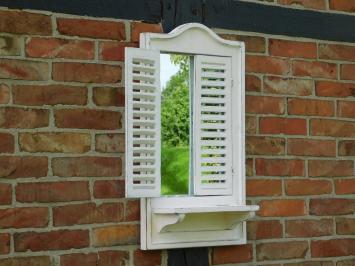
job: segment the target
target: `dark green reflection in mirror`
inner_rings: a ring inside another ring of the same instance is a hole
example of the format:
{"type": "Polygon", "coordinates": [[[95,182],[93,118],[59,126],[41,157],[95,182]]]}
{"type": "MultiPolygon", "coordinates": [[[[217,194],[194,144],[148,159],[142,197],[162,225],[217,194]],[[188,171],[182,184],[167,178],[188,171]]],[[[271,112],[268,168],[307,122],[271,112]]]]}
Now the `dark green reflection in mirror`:
{"type": "Polygon", "coordinates": [[[161,54],[160,58],[162,95],[161,110],[161,136],[162,140],[161,159],[162,195],[185,195],[189,193],[190,159],[190,105],[189,100],[190,96],[189,81],[189,69],[190,67],[189,56],[174,54],[161,54]]]}

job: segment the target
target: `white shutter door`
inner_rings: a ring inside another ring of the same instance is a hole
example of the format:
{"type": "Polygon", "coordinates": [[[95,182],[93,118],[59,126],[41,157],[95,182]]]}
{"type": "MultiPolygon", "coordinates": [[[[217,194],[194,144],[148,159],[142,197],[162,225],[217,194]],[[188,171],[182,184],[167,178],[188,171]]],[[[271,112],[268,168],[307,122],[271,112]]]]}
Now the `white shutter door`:
{"type": "Polygon", "coordinates": [[[231,112],[232,108],[231,85],[231,58],[227,57],[201,56],[196,56],[195,67],[195,100],[193,109],[194,137],[194,150],[195,156],[194,169],[194,195],[231,195],[233,186],[232,173],[232,129],[231,112]]]}
{"type": "Polygon", "coordinates": [[[160,83],[160,55],[159,51],[148,50],[135,48],[126,48],[125,53],[125,69],[126,117],[126,197],[159,197],[161,189],[160,162],[160,104],[161,100],[160,83]]]}

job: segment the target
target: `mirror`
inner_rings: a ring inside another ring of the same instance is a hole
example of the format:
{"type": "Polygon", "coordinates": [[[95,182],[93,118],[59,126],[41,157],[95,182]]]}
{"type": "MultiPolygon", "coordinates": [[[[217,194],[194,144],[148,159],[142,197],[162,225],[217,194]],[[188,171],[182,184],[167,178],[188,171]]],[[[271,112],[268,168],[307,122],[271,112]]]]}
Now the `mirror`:
{"type": "Polygon", "coordinates": [[[161,190],[161,195],[184,195],[189,194],[189,185],[191,173],[191,153],[190,142],[191,111],[190,96],[191,92],[189,84],[190,74],[190,58],[188,55],[174,54],[160,54],[160,75],[162,95],[161,104],[161,178],[162,185],[161,190]]]}

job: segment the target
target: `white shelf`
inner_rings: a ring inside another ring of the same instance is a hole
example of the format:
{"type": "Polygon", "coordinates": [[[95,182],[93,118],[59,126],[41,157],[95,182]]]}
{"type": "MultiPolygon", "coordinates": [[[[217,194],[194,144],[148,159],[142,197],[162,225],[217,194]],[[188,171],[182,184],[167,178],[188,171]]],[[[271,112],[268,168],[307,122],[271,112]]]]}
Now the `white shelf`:
{"type": "Polygon", "coordinates": [[[199,206],[193,207],[193,206],[185,207],[181,207],[159,208],[155,208],[151,211],[156,214],[181,214],[200,213],[204,213],[225,212],[255,212],[259,210],[259,206],[257,205],[221,205],[217,206],[202,206],[204,207],[199,206]]]}

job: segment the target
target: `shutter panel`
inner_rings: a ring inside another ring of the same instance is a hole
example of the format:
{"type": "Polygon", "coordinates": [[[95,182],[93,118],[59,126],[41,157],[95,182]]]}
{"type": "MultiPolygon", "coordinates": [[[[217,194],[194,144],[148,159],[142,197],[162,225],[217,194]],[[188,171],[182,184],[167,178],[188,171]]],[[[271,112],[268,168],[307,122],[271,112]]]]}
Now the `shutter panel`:
{"type": "Polygon", "coordinates": [[[160,106],[161,102],[160,79],[160,55],[159,51],[148,50],[135,48],[126,48],[125,53],[125,68],[126,118],[126,197],[159,197],[161,188],[160,163],[160,106]]]}
{"type": "Polygon", "coordinates": [[[194,195],[231,195],[233,182],[232,177],[232,129],[231,112],[232,108],[231,95],[231,58],[227,57],[201,56],[196,56],[195,67],[195,99],[193,115],[194,133],[194,151],[195,155],[194,170],[194,195]]]}

